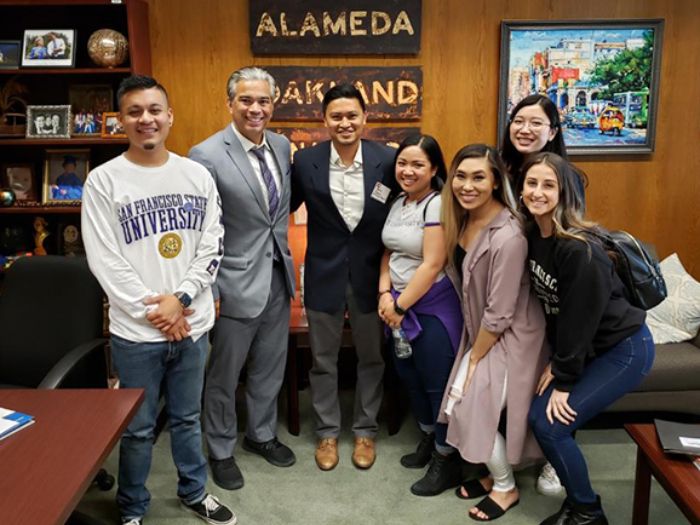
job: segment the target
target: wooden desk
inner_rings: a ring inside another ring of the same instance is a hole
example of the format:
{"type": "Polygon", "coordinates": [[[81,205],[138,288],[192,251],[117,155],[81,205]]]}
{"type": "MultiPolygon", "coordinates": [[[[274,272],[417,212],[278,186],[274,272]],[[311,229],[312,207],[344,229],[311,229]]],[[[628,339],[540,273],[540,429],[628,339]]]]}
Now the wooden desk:
{"type": "Polygon", "coordinates": [[[63,525],[81,498],[143,400],[143,389],[112,390],[106,389],[84,390],[21,390],[0,390],[0,406],[33,415],[35,423],[0,442],[0,524],[5,525],[63,525]]]}
{"type": "Polygon", "coordinates": [[[686,459],[681,456],[666,455],[661,447],[653,424],[628,424],[624,427],[638,446],[635,481],[632,525],[646,525],[648,521],[650,487],[652,474],[687,518],[692,525],[700,525],[700,472],[686,459]]]}
{"type": "MultiPolygon", "coordinates": [[[[287,398],[287,419],[289,432],[294,435],[299,435],[300,430],[299,415],[299,378],[306,370],[303,357],[298,349],[308,347],[308,321],[304,311],[298,302],[294,301],[291,306],[286,374],[287,398]]],[[[394,371],[392,361],[385,356],[386,365],[384,376],[384,399],[387,406],[385,411],[389,435],[396,434],[400,428],[403,412],[401,407],[398,380],[394,371]]],[[[352,338],[350,326],[346,322],[341,348],[352,348],[352,338]]]]}

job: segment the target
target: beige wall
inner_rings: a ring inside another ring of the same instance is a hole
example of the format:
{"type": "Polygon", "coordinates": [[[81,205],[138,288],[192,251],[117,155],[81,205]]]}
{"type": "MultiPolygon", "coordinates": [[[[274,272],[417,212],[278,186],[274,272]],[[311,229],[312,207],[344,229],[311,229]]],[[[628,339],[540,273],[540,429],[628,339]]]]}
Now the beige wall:
{"type": "Polygon", "coordinates": [[[191,147],[230,121],[224,105],[226,79],[232,70],[245,65],[422,65],[424,74],[423,131],[437,136],[449,160],[459,147],[471,142],[496,143],[500,28],[501,19],[665,18],[665,27],[656,146],[654,154],[642,156],[579,157],[573,160],[589,174],[590,184],[587,195],[590,217],[613,229],[622,228],[656,245],[661,257],[676,251],[689,271],[700,278],[700,109],[700,3],[696,0],[423,0],[423,20],[421,54],[414,58],[378,57],[301,58],[295,57],[252,57],[249,44],[247,0],[151,0],[150,20],[154,75],[169,89],[177,120],[168,146],[183,155],[191,147]]]}

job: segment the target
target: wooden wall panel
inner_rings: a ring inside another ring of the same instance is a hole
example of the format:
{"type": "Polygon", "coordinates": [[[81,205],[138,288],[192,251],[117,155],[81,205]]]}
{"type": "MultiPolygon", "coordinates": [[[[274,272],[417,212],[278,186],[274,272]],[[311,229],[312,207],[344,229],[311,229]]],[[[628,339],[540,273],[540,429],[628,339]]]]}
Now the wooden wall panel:
{"type": "Polygon", "coordinates": [[[587,197],[590,217],[612,228],[623,228],[656,245],[661,257],[677,251],[688,270],[700,279],[700,98],[700,4],[695,0],[615,0],[584,2],[580,0],[517,0],[423,0],[423,22],[421,52],[417,57],[253,57],[249,49],[247,0],[150,0],[152,54],[154,75],[169,89],[177,120],[168,146],[181,154],[231,120],[225,107],[225,83],[232,70],[248,64],[269,65],[359,66],[364,65],[422,65],[424,74],[424,91],[422,129],[438,138],[449,161],[458,148],[473,141],[496,143],[500,24],[501,19],[665,18],[665,27],[656,151],[649,156],[581,157],[573,159],[591,177],[587,197]]]}

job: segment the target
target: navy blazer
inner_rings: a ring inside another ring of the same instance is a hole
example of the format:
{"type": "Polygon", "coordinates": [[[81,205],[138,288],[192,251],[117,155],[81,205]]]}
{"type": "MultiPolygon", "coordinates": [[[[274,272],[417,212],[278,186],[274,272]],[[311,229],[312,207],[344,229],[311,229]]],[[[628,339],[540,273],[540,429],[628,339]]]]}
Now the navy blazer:
{"type": "Polygon", "coordinates": [[[396,150],[377,142],[361,140],[363,162],[365,197],[362,217],[355,229],[350,231],[332,199],[329,182],[330,140],[312,147],[299,150],[295,153],[292,172],[292,187],[291,208],[295,210],[305,201],[308,214],[307,245],[304,276],[304,303],[309,309],[334,314],[345,307],[345,289],[349,281],[360,310],[367,313],[377,309],[377,295],[381,258],[384,251],[381,234],[393,195],[397,193],[398,187],[394,174],[394,160],[396,150]],[[383,203],[371,197],[372,191],[378,181],[392,189],[392,195],[383,203]]]}

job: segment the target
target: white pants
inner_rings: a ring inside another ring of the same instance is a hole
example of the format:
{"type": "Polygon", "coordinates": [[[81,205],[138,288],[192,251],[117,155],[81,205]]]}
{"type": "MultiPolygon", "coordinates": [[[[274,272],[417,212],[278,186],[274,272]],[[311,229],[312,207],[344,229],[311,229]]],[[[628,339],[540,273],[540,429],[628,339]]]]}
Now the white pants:
{"type": "MultiPolygon", "coordinates": [[[[507,459],[506,443],[504,438],[500,432],[496,432],[495,440],[491,458],[485,463],[494,481],[493,490],[501,492],[507,492],[513,490],[516,486],[512,468],[507,459]]],[[[465,353],[461,361],[453,384],[449,390],[448,398],[445,409],[445,413],[449,416],[457,400],[461,398],[463,394],[463,388],[468,374],[470,350],[465,353]]],[[[506,373],[500,406],[500,412],[506,407],[507,392],[507,384],[508,378],[506,373]]]]}

